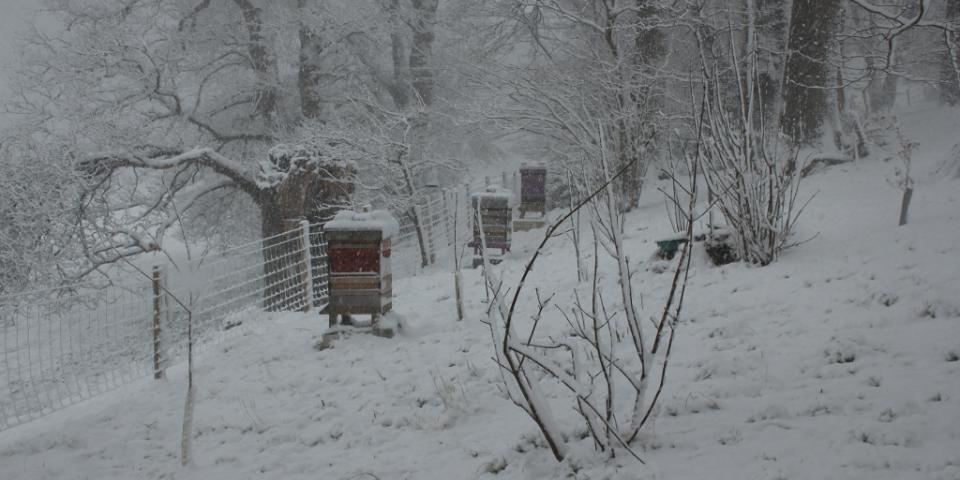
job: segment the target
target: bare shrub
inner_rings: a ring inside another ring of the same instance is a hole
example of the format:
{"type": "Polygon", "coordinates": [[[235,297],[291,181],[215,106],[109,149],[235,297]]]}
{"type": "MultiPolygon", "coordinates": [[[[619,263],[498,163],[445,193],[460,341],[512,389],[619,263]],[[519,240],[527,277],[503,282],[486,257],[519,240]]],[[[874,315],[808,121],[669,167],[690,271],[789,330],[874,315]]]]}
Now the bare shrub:
{"type": "MultiPolygon", "coordinates": [[[[657,412],[656,406],[663,390],[675,333],[685,293],[691,255],[694,194],[687,211],[687,241],[679,258],[665,305],[656,317],[644,318],[637,307],[632,284],[633,270],[623,244],[624,217],[612,185],[628,166],[611,175],[606,158],[602,156],[592,192],[548,228],[542,241],[528,262],[521,278],[512,291],[512,299],[507,304],[502,279],[485,264],[484,274],[493,297],[488,318],[498,362],[509,399],[536,422],[546,444],[559,462],[567,456],[567,437],[554,417],[544,392],[550,383],[560,386],[560,399],[578,413],[587,434],[598,451],[610,456],[624,451],[642,463],[633,443],[646,425],[650,425],[657,412]],[[564,235],[557,231],[582,208],[589,205],[592,212],[591,228],[594,234],[592,275],[584,293],[575,292],[573,306],[557,308],[569,326],[568,334],[560,338],[538,334],[537,328],[552,297],[543,298],[537,290],[538,307],[529,330],[519,334],[515,320],[516,308],[528,275],[550,239],[564,235]],[[609,302],[602,293],[599,271],[599,255],[601,248],[617,263],[620,302],[609,302]]],[[[695,193],[696,176],[695,172],[690,190],[695,193]]]]}
{"type": "MultiPolygon", "coordinates": [[[[735,88],[733,107],[730,98],[724,98],[720,67],[709,67],[704,59],[702,71],[704,98],[701,108],[703,149],[697,157],[708,189],[714,194],[717,206],[736,234],[735,244],[740,258],[751,263],[766,265],[776,260],[781,251],[790,246],[796,223],[806,204],[797,204],[801,176],[797,163],[798,151],[785,146],[764,126],[763,115],[758,114],[759,102],[753,89],[735,88]]],[[[735,57],[730,63],[736,85],[744,85],[742,72],[735,57]]],[[[748,63],[748,75],[756,75],[755,56],[748,63]]]]}

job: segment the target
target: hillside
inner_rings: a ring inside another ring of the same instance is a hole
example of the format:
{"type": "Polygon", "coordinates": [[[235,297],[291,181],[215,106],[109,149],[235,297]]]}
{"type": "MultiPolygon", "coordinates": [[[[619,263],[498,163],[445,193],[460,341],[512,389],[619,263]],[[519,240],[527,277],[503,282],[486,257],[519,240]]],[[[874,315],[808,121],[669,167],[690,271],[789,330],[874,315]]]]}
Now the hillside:
{"type": "MultiPolygon", "coordinates": [[[[655,434],[640,453],[647,466],[624,456],[603,463],[586,441],[572,441],[573,456],[558,465],[538,439],[535,425],[503,397],[483,315],[486,307],[479,270],[465,272],[468,319],[455,321],[451,273],[441,268],[394,283],[394,306],[407,325],[393,340],[359,334],[337,340],[329,350],[313,349],[327,319],[316,314],[268,314],[243,333],[198,360],[193,466],[182,468],[178,460],[185,383],[183,367],[172,369],[164,382],[143,381],[0,434],[0,479],[219,479],[262,478],[285,479],[638,478],[855,479],[960,479],[960,213],[960,181],[940,178],[937,173],[960,127],[960,113],[949,110],[918,110],[901,117],[908,135],[921,144],[915,155],[916,190],[908,226],[896,227],[900,193],[886,181],[896,164],[880,155],[813,174],[805,182],[801,196],[816,195],[801,219],[800,237],[808,240],[768,267],[714,266],[698,251],[655,434]]],[[[648,314],[657,313],[671,276],[656,272],[653,241],[670,232],[660,195],[652,184],[626,224],[629,255],[640,268],[636,281],[648,314]]],[[[568,307],[577,284],[570,242],[558,238],[541,259],[528,282],[568,307]]],[[[543,231],[515,235],[516,248],[500,266],[509,286],[514,283],[543,231]]],[[[545,329],[562,335],[564,320],[555,311],[545,316],[545,329]]],[[[534,313],[533,289],[527,290],[521,317],[534,313]]],[[[558,409],[561,423],[572,431],[577,420],[558,409]]],[[[614,288],[613,270],[603,278],[604,288],[614,288]]]]}

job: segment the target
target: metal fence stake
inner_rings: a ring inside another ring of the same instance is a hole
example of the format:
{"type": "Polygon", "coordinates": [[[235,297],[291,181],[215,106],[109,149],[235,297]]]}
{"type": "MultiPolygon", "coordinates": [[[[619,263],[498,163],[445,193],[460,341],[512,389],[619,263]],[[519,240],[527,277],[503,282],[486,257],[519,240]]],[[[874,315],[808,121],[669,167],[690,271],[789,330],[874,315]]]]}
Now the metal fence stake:
{"type": "Polygon", "coordinates": [[[153,361],[154,379],[160,379],[164,377],[164,371],[161,367],[161,320],[163,308],[161,283],[163,275],[161,267],[155,264],[152,273],[153,303],[153,361]]]}
{"type": "Polygon", "coordinates": [[[302,219],[301,224],[302,231],[303,255],[305,268],[304,272],[305,278],[304,286],[306,303],[305,307],[305,311],[309,311],[314,305],[315,299],[313,273],[313,261],[311,248],[310,227],[310,222],[302,219]]]}

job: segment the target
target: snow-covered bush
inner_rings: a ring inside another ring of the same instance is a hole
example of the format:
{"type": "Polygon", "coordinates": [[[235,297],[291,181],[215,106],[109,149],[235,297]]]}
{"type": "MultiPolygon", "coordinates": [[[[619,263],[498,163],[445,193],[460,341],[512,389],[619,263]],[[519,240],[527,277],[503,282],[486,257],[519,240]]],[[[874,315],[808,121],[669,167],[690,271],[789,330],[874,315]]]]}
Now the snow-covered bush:
{"type": "MultiPolygon", "coordinates": [[[[774,261],[782,250],[790,246],[797,220],[805,205],[797,203],[802,170],[797,164],[798,153],[796,149],[785,146],[764,124],[758,108],[758,100],[753,92],[740,89],[733,96],[737,106],[730,108],[730,98],[724,98],[719,67],[712,70],[704,65],[703,72],[704,87],[702,113],[703,122],[694,128],[701,134],[703,148],[697,157],[709,190],[715,198],[716,204],[728,223],[736,233],[736,245],[739,258],[754,264],[766,265],[774,261]]],[[[742,78],[739,69],[734,62],[737,79],[742,78]]]]}

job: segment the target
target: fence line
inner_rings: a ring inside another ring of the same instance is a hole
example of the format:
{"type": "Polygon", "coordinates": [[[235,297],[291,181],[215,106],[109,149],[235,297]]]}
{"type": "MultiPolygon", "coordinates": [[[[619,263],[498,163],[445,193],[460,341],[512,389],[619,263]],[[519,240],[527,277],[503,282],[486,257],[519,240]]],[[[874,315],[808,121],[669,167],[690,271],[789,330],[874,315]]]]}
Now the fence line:
{"type": "Polygon", "coordinates": [[[393,243],[394,249],[398,253],[393,260],[394,277],[403,277],[415,275],[425,269],[424,265],[439,265],[441,269],[452,266],[452,255],[460,250],[467,241],[468,215],[467,189],[457,189],[441,190],[423,198],[414,208],[421,223],[428,259],[424,262],[414,222],[409,216],[401,216],[400,221],[400,233],[393,243]],[[459,234],[458,245],[454,249],[454,223],[459,234]]]}
{"type": "Polygon", "coordinates": [[[0,431],[21,424],[144,377],[161,376],[166,368],[185,360],[188,322],[192,323],[196,349],[201,351],[236,333],[238,328],[251,322],[262,310],[301,310],[309,306],[322,307],[326,300],[326,248],[319,225],[304,226],[252,243],[154,270],[153,280],[137,276],[127,279],[125,287],[99,288],[74,284],[68,289],[50,289],[0,297],[0,431]],[[303,287],[311,284],[309,295],[303,287]]]}
{"type": "MultiPolygon", "coordinates": [[[[127,280],[126,286],[103,288],[85,284],[0,296],[0,431],[22,424],[139,379],[162,376],[165,369],[186,360],[188,322],[192,325],[195,351],[203,352],[251,324],[265,311],[317,309],[325,307],[328,289],[328,266],[322,226],[302,224],[283,233],[176,264],[155,267],[151,278],[137,275],[127,280]]],[[[393,243],[393,270],[396,278],[417,275],[430,263],[449,268],[454,251],[453,228],[458,228],[460,244],[467,242],[467,189],[436,191],[422,198],[415,208],[423,234],[428,259],[425,263],[413,218],[401,217],[401,231],[393,243]]]]}

